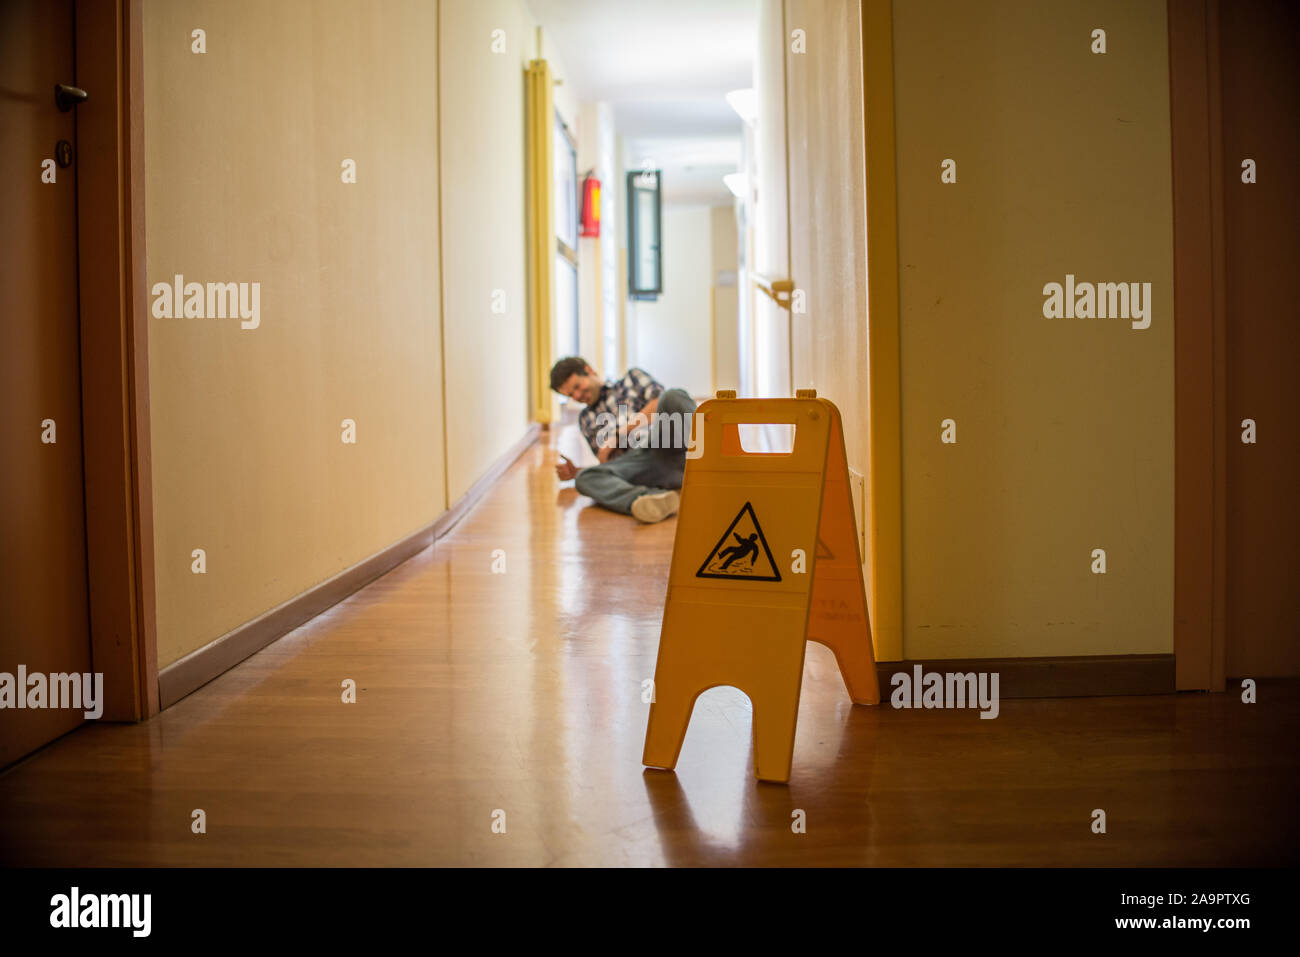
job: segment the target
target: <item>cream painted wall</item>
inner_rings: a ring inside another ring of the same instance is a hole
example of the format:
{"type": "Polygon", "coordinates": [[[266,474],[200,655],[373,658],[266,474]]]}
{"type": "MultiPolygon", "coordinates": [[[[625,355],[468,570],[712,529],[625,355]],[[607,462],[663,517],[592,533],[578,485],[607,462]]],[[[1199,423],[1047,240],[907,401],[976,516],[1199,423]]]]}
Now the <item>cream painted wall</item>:
{"type": "Polygon", "coordinates": [[[599,345],[597,358],[591,360],[603,369],[617,367],[622,339],[621,306],[627,290],[620,283],[620,236],[624,230],[622,211],[623,186],[617,163],[617,149],[613,108],[607,103],[600,103],[598,110],[598,172],[601,183],[601,235],[598,241],[601,276],[600,288],[602,320],[602,341],[599,345]]]}
{"type": "MultiPolygon", "coordinates": [[[[531,27],[530,40],[524,47],[530,52],[529,58],[540,57],[546,60],[551,73],[553,84],[552,94],[553,108],[567,128],[575,143],[581,142],[584,132],[580,106],[575,89],[566,82],[567,70],[550,33],[534,23],[531,27]]],[[[572,318],[561,317],[558,301],[553,299],[551,330],[550,357],[554,360],[568,354],[572,349],[562,344],[571,342],[572,318]]],[[[557,393],[551,392],[551,421],[559,421],[563,402],[557,393]]],[[[578,285],[580,302],[584,278],[584,266],[579,248],[578,285]]],[[[519,0],[519,9],[532,20],[524,4],[519,0]]],[[[590,271],[591,267],[588,261],[585,271],[590,271]]],[[[577,172],[581,173],[583,167],[579,164],[577,172]]],[[[580,306],[579,323],[582,318],[580,306]]],[[[579,331],[580,344],[582,336],[579,331]]]]}
{"type": "Polygon", "coordinates": [[[583,172],[591,169],[600,183],[600,237],[579,238],[580,319],[581,337],[580,353],[601,371],[617,365],[619,326],[619,297],[623,294],[618,283],[618,236],[623,224],[619,209],[620,186],[617,176],[613,106],[605,102],[581,104],[578,120],[580,132],[578,155],[579,183],[583,172]]]}
{"type": "Polygon", "coordinates": [[[741,231],[738,242],[737,253],[740,264],[738,274],[738,349],[740,357],[738,396],[751,397],[757,395],[755,316],[755,298],[759,295],[753,281],[756,235],[755,197],[757,180],[756,169],[756,132],[752,124],[744,123],[742,134],[742,152],[740,170],[745,176],[745,193],[737,202],[737,212],[741,231]]]}
{"type": "Polygon", "coordinates": [[[841,408],[849,466],[862,474],[866,468],[866,358],[865,170],[861,78],[861,28],[856,3],[789,2],[786,20],[804,29],[811,53],[792,53],[785,44],[788,92],[789,184],[791,277],[804,295],[803,312],[790,311],[794,388],[813,388],[841,408]]]}
{"type": "Polygon", "coordinates": [[[622,349],[620,365],[626,367],[639,365],[639,334],[637,324],[636,302],[628,296],[628,222],[626,217],[628,202],[626,183],[628,168],[628,146],[624,136],[615,132],[616,177],[619,183],[619,211],[625,217],[618,229],[620,272],[619,282],[620,294],[620,307],[622,314],[622,349]]]}
{"type": "Polygon", "coordinates": [[[455,502],[522,436],[530,420],[527,353],[529,332],[526,272],[524,68],[536,53],[535,31],[528,10],[517,0],[486,0],[474,3],[452,1],[442,3],[439,66],[441,116],[443,204],[444,336],[447,403],[446,454],[448,501],[455,502]],[[490,36],[497,28],[504,31],[505,52],[493,53],[490,36]],[[505,311],[493,312],[493,296],[500,290],[505,311]]]}
{"type": "Polygon", "coordinates": [[[711,383],[710,320],[712,273],[711,207],[666,205],[662,209],[664,292],[656,301],[637,301],[635,305],[638,342],[636,363],[668,387],[686,388],[693,395],[708,395],[711,383]]]}
{"type": "MultiPolygon", "coordinates": [[[[596,367],[600,368],[603,297],[601,287],[601,239],[578,237],[579,269],[579,354],[585,357],[596,367]]],[[[607,105],[596,103],[583,103],[579,110],[579,125],[581,132],[577,145],[578,199],[581,211],[583,174],[588,170],[597,170],[600,165],[600,137],[602,121],[602,106],[608,109],[607,105]]],[[[597,179],[604,179],[597,171],[597,179]]]]}
{"type": "Polygon", "coordinates": [[[440,345],[437,110],[428,88],[438,47],[436,6],[416,0],[399,0],[376,7],[337,0],[207,3],[173,0],[144,4],[147,282],[260,282],[260,326],[243,330],[236,319],[151,318],[149,334],[159,665],[166,665],[433,521],[445,506],[440,345]],[[191,30],[205,29],[207,53],[191,53],[191,30]],[[341,420],[356,422],[356,445],[341,442],[341,420]],[[206,551],[206,574],[191,573],[193,549],[206,551]],[[357,183],[341,182],[343,160],[356,160],[357,183]]]}
{"type": "Polygon", "coordinates": [[[1033,656],[1169,653],[1173,652],[1173,326],[1168,41],[1163,0],[1102,0],[1066,5],[1014,0],[979,5],[956,0],[911,0],[893,6],[901,300],[904,651],[908,657],[1033,656]],[[1082,281],[1150,282],[1154,305],[1150,328],[1137,331],[1124,319],[1044,319],[1044,284],[1063,283],[1068,272],[1082,281]],[[957,444],[940,444],[940,422],[955,419],[957,444]],[[1108,53],[1090,53],[1092,30],[1106,29],[1108,53]],[[940,163],[956,160],[956,184],[940,183],[940,163]],[[1096,548],[1106,550],[1106,574],[1091,573],[1096,548]]]}
{"type": "MultiPolygon", "coordinates": [[[[539,54],[548,61],[553,79],[556,83],[553,92],[553,106],[570,128],[576,139],[580,134],[581,121],[579,100],[575,88],[566,82],[567,70],[550,33],[543,25],[540,30],[540,48],[535,37],[538,31],[537,25],[533,22],[533,38],[527,47],[531,57],[539,54]]],[[[516,5],[531,19],[524,0],[516,0],[516,5]]],[[[444,2],[459,2],[466,3],[470,0],[444,0],[444,2]]],[[[481,0],[472,0],[475,4],[481,0]]]]}
{"type": "Polygon", "coordinates": [[[710,211],[712,250],[713,316],[713,389],[739,390],[738,300],[738,227],[735,208],[731,206],[715,206],[710,211]]]}
{"type": "MultiPolygon", "coordinates": [[[[787,143],[786,126],[787,94],[784,62],[789,43],[786,33],[782,0],[759,0],[758,45],[754,71],[754,85],[759,114],[755,127],[755,146],[757,182],[755,268],[757,272],[776,279],[786,278],[789,270],[789,245],[786,196],[787,190],[787,143]]],[[[816,13],[816,6],[808,12],[816,13]]]]}

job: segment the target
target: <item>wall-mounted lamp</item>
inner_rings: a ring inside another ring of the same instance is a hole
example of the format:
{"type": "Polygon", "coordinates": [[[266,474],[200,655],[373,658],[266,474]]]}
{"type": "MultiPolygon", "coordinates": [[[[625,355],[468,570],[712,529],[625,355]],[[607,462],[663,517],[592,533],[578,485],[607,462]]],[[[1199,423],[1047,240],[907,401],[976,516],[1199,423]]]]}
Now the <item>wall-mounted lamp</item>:
{"type": "Polygon", "coordinates": [[[726,101],[747,125],[753,125],[757,117],[757,104],[756,91],[752,88],[732,90],[725,95],[726,101]]]}

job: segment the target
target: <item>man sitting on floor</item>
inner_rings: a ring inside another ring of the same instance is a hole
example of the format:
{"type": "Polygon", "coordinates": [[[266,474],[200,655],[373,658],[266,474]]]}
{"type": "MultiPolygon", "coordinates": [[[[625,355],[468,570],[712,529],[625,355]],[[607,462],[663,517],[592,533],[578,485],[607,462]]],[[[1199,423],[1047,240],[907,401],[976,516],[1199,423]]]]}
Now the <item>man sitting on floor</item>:
{"type": "Polygon", "coordinates": [[[690,417],[697,407],[686,390],[666,389],[643,370],[631,367],[620,381],[603,381],[583,358],[571,357],[559,360],[551,370],[551,389],[587,406],[579,414],[577,425],[601,464],[581,469],[565,456],[555,469],[560,481],[576,478],[575,488],[608,509],[632,515],[644,523],[658,522],[677,512],[690,433],[690,417]],[[681,427],[673,436],[669,416],[681,427]],[[653,435],[639,431],[647,426],[654,430],[653,435]]]}

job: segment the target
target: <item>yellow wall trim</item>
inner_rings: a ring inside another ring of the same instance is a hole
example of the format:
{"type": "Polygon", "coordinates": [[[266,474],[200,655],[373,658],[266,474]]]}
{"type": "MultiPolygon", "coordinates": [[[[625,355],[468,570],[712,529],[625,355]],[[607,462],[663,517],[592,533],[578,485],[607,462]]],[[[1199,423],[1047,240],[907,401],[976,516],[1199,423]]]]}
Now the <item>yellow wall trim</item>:
{"type": "Polygon", "coordinates": [[[551,73],[547,60],[534,59],[526,70],[528,243],[531,394],[534,420],[541,423],[549,423],[553,417],[549,380],[552,346],[553,286],[555,243],[552,200],[553,168],[552,140],[554,123],[553,88],[551,73]]]}

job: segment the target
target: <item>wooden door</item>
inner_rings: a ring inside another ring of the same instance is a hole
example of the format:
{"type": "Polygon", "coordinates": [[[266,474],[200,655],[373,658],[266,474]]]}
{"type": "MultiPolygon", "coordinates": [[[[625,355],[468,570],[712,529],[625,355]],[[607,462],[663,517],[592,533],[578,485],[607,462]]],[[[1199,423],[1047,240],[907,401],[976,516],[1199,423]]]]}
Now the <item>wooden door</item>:
{"type": "MultiPolygon", "coordinates": [[[[55,84],[75,84],[73,0],[5,0],[0,5],[0,176],[6,196],[0,207],[0,300],[7,339],[0,351],[0,438],[4,461],[0,489],[0,671],[16,677],[21,665],[29,675],[91,672],[84,504],[79,347],[76,197],[76,110],[60,111],[55,100],[55,84]]],[[[7,764],[82,723],[84,709],[0,708],[0,767],[7,764]]]]}
{"type": "Polygon", "coordinates": [[[1219,3],[1224,173],[1224,245],[1226,285],[1227,392],[1226,479],[1226,676],[1233,677],[1300,675],[1300,436],[1296,376],[1300,353],[1300,309],[1294,287],[1300,256],[1300,192],[1295,183],[1300,145],[1300,10],[1290,0],[1237,0],[1219,3]]]}

